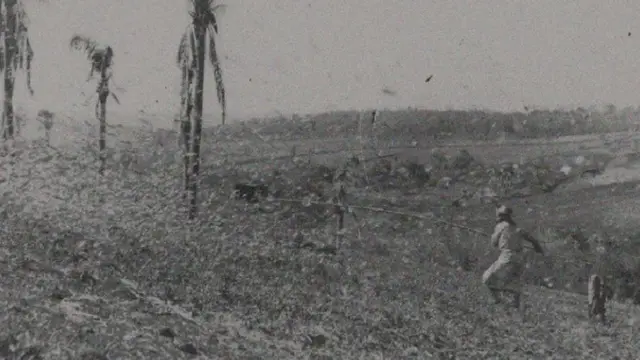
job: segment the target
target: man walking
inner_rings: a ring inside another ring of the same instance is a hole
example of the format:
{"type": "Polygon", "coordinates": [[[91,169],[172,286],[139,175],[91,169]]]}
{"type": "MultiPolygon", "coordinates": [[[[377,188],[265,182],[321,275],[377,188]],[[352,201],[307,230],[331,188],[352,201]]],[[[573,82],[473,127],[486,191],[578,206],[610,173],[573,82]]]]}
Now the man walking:
{"type": "Polygon", "coordinates": [[[501,252],[499,257],[485,272],[482,278],[483,282],[489,289],[492,297],[496,304],[501,302],[500,295],[506,293],[514,295],[512,304],[515,308],[520,309],[521,304],[522,282],[521,278],[524,271],[525,261],[523,254],[524,246],[525,241],[531,243],[534,249],[537,253],[543,254],[543,250],[539,242],[522,229],[518,228],[512,217],[513,212],[511,208],[501,205],[496,210],[497,223],[491,238],[491,243],[493,247],[497,247],[501,252]]]}

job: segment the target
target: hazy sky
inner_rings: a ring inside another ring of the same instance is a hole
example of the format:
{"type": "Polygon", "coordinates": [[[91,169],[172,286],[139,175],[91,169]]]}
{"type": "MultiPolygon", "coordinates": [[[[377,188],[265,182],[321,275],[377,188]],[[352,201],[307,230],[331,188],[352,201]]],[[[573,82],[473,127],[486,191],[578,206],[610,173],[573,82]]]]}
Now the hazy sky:
{"type": "MultiPolygon", "coordinates": [[[[332,109],[402,107],[460,108],[479,107],[500,110],[521,110],[525,104],[546,107],[589,105],[611,102],[619,106],[640,105],[640,26],[636,25],[640,11],[640,1],[626,0],[597,1],[593,0],[504,0],[492,2],[452,0],[337,0],[315,1],[291,0],[224,0],[228,6],[219,16],[220,32],[218,41],[227,88],[229,113],[232,118],[295,112],[307,113],[332,109]],[[383,93],[383,87],[396,92],[394,96],[383,93]],[[434,74],[431,82],[425,84],[425,77],[434,74]]],[[[140,111],[169,116],[177,110],[178,70],[175,65],[177,43],[188,22],[186,0],[49,0],[51,4],[43,5],[33,0],[25,0],[32,22],[31,37],[36,56],[34,63],[34,98],[28,101],[22,80],[18,85],[16,103],[30,109],[47,108],[66,113],[91,112],[92,108],[81,105],[95,88],[95,83],[85,83],[89,65],[83,55],[69,52],[68,41],[73,33],[82,33],[111,44],[115,51],[115,82],[127,91],[118,94],[123,105],[110,105],[111,111],[134,116],[140,111]]],[[[212,72],[210,68],[206,74],[206,113],[218,114],[212,72]]]]}

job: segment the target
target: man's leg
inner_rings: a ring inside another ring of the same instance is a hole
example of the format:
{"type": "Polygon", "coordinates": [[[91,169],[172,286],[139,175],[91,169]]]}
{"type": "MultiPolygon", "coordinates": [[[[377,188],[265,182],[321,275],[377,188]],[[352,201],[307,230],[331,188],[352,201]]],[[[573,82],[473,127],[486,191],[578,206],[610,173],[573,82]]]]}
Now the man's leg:
{"type": "Polygon", "coordinates": [[[497,289],[492,287],[488,287],[492,299],[495,304],[497,304],[501,303],[500,294],[500,290],[497,289]]]}
{"type": "Polygon", "coordinates": [[[506,263],[498,259],[483,273],[482,280],[485,286],[489,289],[491,297],[494,303],[497,304],[503,303],[501,297],[505,293],[504,284],[504,272],[506,263]]]}
{"type": "Polygon", "coordinates": [[[601,298],[600,319],[602,324],[606,324],[606,299],[604,295],[602,295],[601,298]]]}
{"type": "Polygon", "coordinates": [[[511,264],[511,276],[509,280],[509,286],[510,292],[513,296],[513,301],[512,303],[513,307],[522,312],[524,310],[521,306],[522,304],[521,300],[522,296],[522,277],[524,270],[524,265],[521,261],[516,261],[511,264]]]}
{"type": "Polygon", "coordinates": [[[512,291],[513,295],[513,305],[516,309],[520,309],[521,305],[521,293],[516,291],[512,291]]]}

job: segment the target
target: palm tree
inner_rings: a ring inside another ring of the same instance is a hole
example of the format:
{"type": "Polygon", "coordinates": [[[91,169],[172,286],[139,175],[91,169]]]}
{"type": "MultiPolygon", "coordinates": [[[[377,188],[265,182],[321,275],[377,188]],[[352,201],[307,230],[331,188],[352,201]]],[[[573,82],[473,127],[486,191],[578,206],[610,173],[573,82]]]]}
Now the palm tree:
{"type": "Polygon", "coordinates": [[[0,8],[2,12],[0,16],[0,31],[4,36],[4,40],[0,45],[0,71],[4,71],[4,91],[3,122],[4,129],[3,136],[5,140],[13,138],[15,131],[13,101],[15,78],[15,72],[18,70],[26,70],[26,77],[27,87],[31,95],[34,93],[31,84],[31,64],[34,55],[28,35],[28,18],[24,7],[21,1],[17,0],[0,0],[0,8]]]}
{"type": "Polygon", "coordinates": [[[114,54],[111,46],[101,46],[95,41],[90,38],[79,35],[74,35],[70,41],[70,47],[75,50],[84,52],[90,62],[90,69],[87,81],[91,79],[94,72],[99,72],[100,76],[96,90],[98,96],[95,107],[95,113],[99,123],[99,152],[100,166],[99,171],[100,175],[104,174],[106,163],[106,103],[110,94],[119,105],[119,100],[116,95],[109,90],[109,85],[112,75],[112,61],[114,54]]]}
{"type": "Polygon", "coordinates": [[[185,194],[190,194],[189,218],[194,219],[197,211],[196,199],[197,189],[197,180],[200,169],[200,145],[202,129],[204,70],[205,65],[207,38],[208,42],[209,59],[213,68],[216,85],[218,101],[222,109],[222,124],[225,125],[226,115],[226,100],[221,67],[216,48],[215,37],[218,31],[216,12],[225,5],[214,5],[214,0],[190,0],[193,9],[189,12],[192,22],[187,28],[180,40],[177,59],[177,63],[181,71],[181,134],[185,148],[185,169],[184,173],[185,189],[185,194]]]}

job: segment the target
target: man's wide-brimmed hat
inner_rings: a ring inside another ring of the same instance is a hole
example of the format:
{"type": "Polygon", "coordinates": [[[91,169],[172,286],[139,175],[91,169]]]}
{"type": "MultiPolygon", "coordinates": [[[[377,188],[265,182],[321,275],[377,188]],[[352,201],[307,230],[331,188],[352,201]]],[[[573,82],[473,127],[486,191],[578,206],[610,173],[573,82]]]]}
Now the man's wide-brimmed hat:
{"type": "Polygon", "coordinates": [[[496,208],[496,216],[512,216],[513,212],[513,211],[511,208],[504,205],[500,205],[500,206],[496,208]]]}

